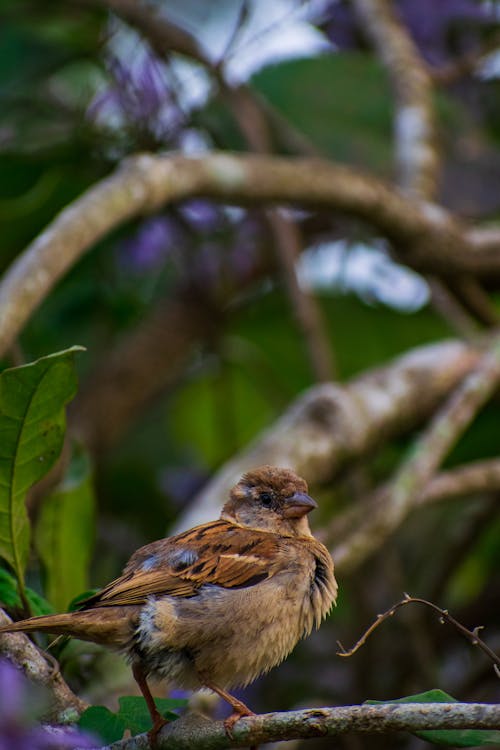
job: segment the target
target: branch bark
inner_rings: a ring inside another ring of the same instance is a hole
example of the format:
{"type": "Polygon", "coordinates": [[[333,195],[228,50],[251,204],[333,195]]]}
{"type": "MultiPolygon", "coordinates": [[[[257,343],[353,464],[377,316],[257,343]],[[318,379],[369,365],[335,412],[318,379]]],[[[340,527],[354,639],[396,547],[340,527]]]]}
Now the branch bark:
{"type": "Polygon", "coordinates": [[[431,199],[435,196],[440,162],[436,138],[432,94],[432,79],[411,37],[397,19],[392,4],[386,0],[353,0],[354,7],[363,23],[363,28],[373,43],[378,56],[387,69],[392,84],[395,97],[395,140],[398,181],[402,188],[417,197],[431,199]]]}
{"type": "Polygon", "coordinates": [[[170,202],[196,196],[203,196],[230,203],[300,203],[305,206],[332,208],[370,222],[398,246],[405,244],[413,264],[438,265],[446,274],[455,269],[489,272],[500,269],[500,254],[494,242],[484,245],[476,229],[471,242],[465,228],[439,207],[413,201],[376,178],[321,160],[223,154],[214,154],[205,157],[191,158],[178,155],[156,156],[145,154],[129,159],[112,175],[94,186],[61,212],[39,237],[17,258],[5,275],[0,286],[0,356],[7,350],[29,317],[56,283],[98,239],[127,219],[158,209],[170,202]],[[478,241],[483,249],[477,250],[478,241]]]}
{"type": "MultiPolygon", "coordinates": [[[[233,739],[228,739],[222,721],[212,721],[201,716],[191,714],[176,721],[164,728],[158,736],[157,750],[220,750],[258,745],[267,742],[324,737],[333,737],[352,732],[366,734],[399,731],[420,731],[442,729],[500,729],[500,708],[499,704],[457,703],[388,704],[317,708],[297,711],[269,713],[240,719],[233,728],[233,739]]],[[[113,743],[112,750],[149,750],[150,746],[147,734],[113,743]]]]}
{"type": "Polygon", "coordinates": [[[385,367],[363,374],[345,385],[323,384],[313,387],[294,402],[276,423],[224,466],[204,488],[180,520],[178,530],[215,518],[230,488],[248,468],[267,463],[292,467],[313,484],[325,482],[333,478],[347,462],[361,456],[392,436],[414,426],[431,413],[443,398],[477,363],[479,355],[477,351],[461,343],[451,341],[422,347],[397,359],[385,367]]]}
{"type": "MultiPolygon", "coordinates": [[[[5,657],[22,669],[28,679],[34,683],[42,686],[49,691],[52,697],[52,705],[47,720],[60,724],[75,721],[88,705],[71,691],[58,670],[54,672],[54,667],[50,664],[27,636],[21,633],[6,633],[0,635],[0,657],[5,657]]],[[[8,625],[12,620],[0,609],[0,625],[8,625]]]]}
{"type": "Polygon", "coordinates": [[[410,455],[396,474],[389,487],[380,492],[372,504],[370,513],[359,525],[333,552],[337,566],[345,572],[358,566],[399,526],[416,504],[422,488],[426,486],[445,457],[477,413],[498,386],[500,375],[500,338],[498,334],[475,368],[452,393],[449,399],[431,421],[429,426],[413,447],[410,455]]]}

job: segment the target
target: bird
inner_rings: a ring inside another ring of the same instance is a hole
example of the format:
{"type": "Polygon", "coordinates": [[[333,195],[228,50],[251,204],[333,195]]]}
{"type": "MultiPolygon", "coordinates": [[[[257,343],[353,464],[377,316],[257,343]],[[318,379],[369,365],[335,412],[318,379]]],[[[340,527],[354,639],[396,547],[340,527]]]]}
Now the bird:
{"type": "Polygon", "coordinates": [[[157,709],[147,681],[148,677],[164,679],[178,687],[189,689],[209,688],[229,704],[233,711],[224,723],[228,735],[241,717],[255,715],[247,706],[228,691],[239,686],[246,686],[284,660],[299,641],[320,625],[336,601],[337,589],[332,558],[326,547],[312,535],[306,515],[318,506],[308,493],[307,482],[290,469],[266,465],[247,471],[232,489],[218,519],[146,545],[133,554],[120,576],[81,603],[78,611],[33,617],[0,627],[0,633],[37,631],[66,635],[100,644],[122,652],[130,663],[133,675],[148,707],[152,722],[150,733],[153,740],[166,722],[157,709]]]}

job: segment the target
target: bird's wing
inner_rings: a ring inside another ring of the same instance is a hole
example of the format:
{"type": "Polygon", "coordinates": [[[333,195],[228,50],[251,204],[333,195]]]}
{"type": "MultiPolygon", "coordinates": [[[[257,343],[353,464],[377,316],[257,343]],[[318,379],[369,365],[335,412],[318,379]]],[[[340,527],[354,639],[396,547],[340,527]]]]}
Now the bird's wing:
{"type": "Polygon", "coordinates": [[[142,604],[152,595],[166,595],[178,597],[193,597],[203,585],[212,585],[227,588],[240,588],[252,586],[274,575],[283,566],[282,546],[278,535],[241,527],[221,520],[197,527],[177,536],[155,542],[142,548],[135,553],[124,570],[123,575],[81,604],[83,609],[94,607],[142,604]]]}

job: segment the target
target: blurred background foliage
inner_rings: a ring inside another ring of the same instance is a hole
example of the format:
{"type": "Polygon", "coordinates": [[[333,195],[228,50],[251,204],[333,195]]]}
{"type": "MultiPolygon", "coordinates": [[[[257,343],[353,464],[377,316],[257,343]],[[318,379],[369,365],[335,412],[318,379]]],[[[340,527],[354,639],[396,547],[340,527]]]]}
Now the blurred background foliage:
{"type": "MultiPolygon", "coordinates": [[[[90,584],[99,586],[115,575],[134,548],[164,534],[211,474],[281,414],[293,398],[315,380],[272,250],[269,228],[260,211],[191,200],[121,227],[98,243],[62,280],[30,320],[4,366],[28,362],[78,343],[88,349],[76,361],[82,385],[116,348],[144,324],[160,303],[181,295],[206,316],[206,331],[173,377],[163,361],[165,388],[113,441],[89,454],[77,446],[67,477],[50,495],[32,503],[39,556],[32,555],[27,582],[59,610],[90,584]],[[49,543],[53,532],[71,544],[66,550],[49,543]],[[63,581],[46,574],[58,566],[68,574],[63,581]],[[62,530],[54,532],[54,513],[62,530]],[[67,506],[77,515],[63,517],[67,506]]],[[[242,150],[247,147],[226,99],[200,64],[172,52],[160,60],[137,32],[106,10],[105,3],[3,0],[0,10],[0,220],[2,228],[1,272],[65,205],[105,175],[127,155],[143,150],[203,153],[210,148],[242,150]]],[[[479,497],[457,501],[414,514],[372,563],[341,584],[340,606],[327,625],[278,670],[251,689],[250,704],[261,709],[385,699],[438,686],[461,699],[499,699],[499,685],[488,663],[423,612],[406,612],[382,629],[354,661],[334,659],[336,638],[349,645],[373,616],[407,591],[434,599],[471,625],[485,624],[492,647],[500,645],[498,606],[500,559],[498,501],[479,497]]],[[[248,86],[269,116],[275,153],[315,152],[391,179],[393,175],[392,97],[386,74],[365,43],[348,2],[251,2],[245,15],[236,0],[213,3],[168,1],[156,3],[166,17],[192,32],[214,62],[223,58],[230,84],[248,86]]],[[[300,280],[317,294],[341,382],[418,345],[457,334],[431,305],[426,279],[392,261],[384,242],[363,224],[323,213],[293,213],[302,230],[305,249],[298,266],[300,280]]],[[[439,200],[461,216],[497,220],[500,182],[498,56],[493,54],[481,70],[439,90],[436,105],[444,163],[439,200]]],[[[401,0],[395,4],[429,66],[441,67],[485,43],[498,29],[497,3],[468,0],[401,0]]],[[[383,447],[332,486],[318,489],[322,502],[320,522],[391,474],[412,435],[383,447]]],[[[498,455],[500,407],[497,399],[482,412],[448,460],[448,465],[498,455]]],[[[73,643],[61,657],[75,685],[92,697],[103,694],[101,651],[73,643]]],[[[338,741],[339,747],[361,747],[361,741],[338,741]]]]}

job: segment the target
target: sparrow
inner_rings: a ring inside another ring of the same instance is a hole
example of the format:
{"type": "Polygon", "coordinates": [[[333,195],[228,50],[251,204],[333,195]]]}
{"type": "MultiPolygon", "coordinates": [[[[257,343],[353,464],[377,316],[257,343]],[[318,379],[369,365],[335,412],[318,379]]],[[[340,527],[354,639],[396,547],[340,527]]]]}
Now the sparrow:
{"type": "Polygon", "coordinates": [[[146,545],[132,555],[121,576],[81,603],[79,611],[30,618],[0,628],[0,632],[37,631],[67,635],[122,651],[130,662],[134,677],[146,701],[153,725],[150,733],[153,739],[166,721],[158,712],[147,682],[148,675],[188,689],[209,688],[225,700],[234,711],[224,724],[229,734],[238,718],[254,714],[246,705],[228,692],[230,688],[247,685],[285,659],[299,641],[320,625],[336,600],[337,589],[332,558],[325,546],[313,537],[306,515],[318,505],[309,495],[306,482],[289,469],[264,465],[246,473],[232,489],[219,519],[146,545]]]}

